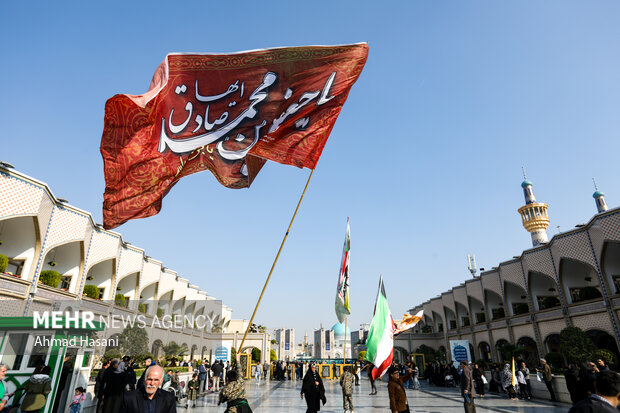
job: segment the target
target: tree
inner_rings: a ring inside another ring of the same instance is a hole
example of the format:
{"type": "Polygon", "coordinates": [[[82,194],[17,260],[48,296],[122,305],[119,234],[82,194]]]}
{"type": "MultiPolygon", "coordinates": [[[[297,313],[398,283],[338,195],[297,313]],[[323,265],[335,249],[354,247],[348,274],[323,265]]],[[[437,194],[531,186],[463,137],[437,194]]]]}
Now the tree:
{"type": "Polygon", "coordinates": [[[144,354],[148,353],[148,342],[149,344],[148,334],[145,329],[136,325],[132,326],[126,326],[119,336],[119,347],[124,354],[135,358],[144,354]]]}
{"type": "Polygon", "coordinates": [[[102,358],[102,361],[109,361],[115,359],[119,359],[123,356],[122,355],[119,349],[115,348],[112,348],[105,352],[102,358]]]}
{"type": "Polygon", "coordinates": [[[251,352],[252,361],[260,361],[261,356],[261,352],[258,348],[254,347],[251,352]]]}
{"type": "Polygon", "coordinates": [[[600,358],[605,362],[605,364],[613,368],[616,366],[618,358],[617,357],[614,353],[608,350],[604,349],[599,349],[595,351],[593,360],[600,358]]]}
{"type": "Polygon", "coordinates": [[[277,355],[275,351],[276,350],[271,349],[270,352],[270,360],[272,361],[276,361],[277,359],[277,355]]]}
{"type": "Polygon", "coordinates": [[[506,343],[499,348],[500,353],[505,361],[511,361],[512,357],[517,357],[525,353],[525,347],[520,346],[516,346],[510,343],[506,343]]]}
{"type": "Polygon", "coordinates": [[[437,356],[437,352],[429,346],[423,344],[417,349],[416,349],[415,353],[421,353],[425,355],[425,360],[429,361],[431,362],[436,360],[437,356]]]}
{"type": "Polygon", "coordinates": [[[258,325],[254,323],[251,324],[249,331],[251,333],[263,333],[266,331],[266,327],[262,325],[258,325]]]}
{"type": "Polygon", "coordinates": [[[177,344],[175,341],[171,341],[168,345],[163,346],[163,350],[166,356],[166,357],[183,356],[186,352],[187,354],[188,349],[186,346],[177,344]]]}
{"type": "Polygon", "coordinates": [[[592,359],[592,357],[596,349],[594,345],[586,333],[577,327],[565,327],[560,333],[560,353],[564,355],[568,362],[575,363],[581,363],[592,359]]]}

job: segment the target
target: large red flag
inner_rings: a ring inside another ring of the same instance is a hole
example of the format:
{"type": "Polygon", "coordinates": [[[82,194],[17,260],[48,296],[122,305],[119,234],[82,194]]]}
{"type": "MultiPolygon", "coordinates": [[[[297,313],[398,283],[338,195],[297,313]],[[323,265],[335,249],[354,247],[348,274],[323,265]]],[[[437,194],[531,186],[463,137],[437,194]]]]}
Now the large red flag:
{"type": "Polygon", "coordinates": [[[222,185],[232,188],[248,187],[267,160],[299,167],[314,169],[330,133],[352,86],[360,75],[367,58],[368,46],[363,43],[351,45],[278,48],[230,54],[169,54],[156,71],[148,91],[140,96],[119,94],[106,101],[103,137],[101,144],[106,184],[103,207],[104,227],[115,228],[130,219],[152,216],[158,213],[164,196],[182,176],[209,169],[222,185]]]}

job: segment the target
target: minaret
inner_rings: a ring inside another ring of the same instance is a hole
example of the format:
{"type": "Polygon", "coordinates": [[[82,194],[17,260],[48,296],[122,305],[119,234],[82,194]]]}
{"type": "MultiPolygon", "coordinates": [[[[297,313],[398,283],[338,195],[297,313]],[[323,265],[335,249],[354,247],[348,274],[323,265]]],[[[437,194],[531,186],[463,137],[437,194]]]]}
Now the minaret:
{"type": "Polygon", "coordinates": [[[532,243],[534,247],[538,246],[539,244],[548,242],[548,237],[546,231],[549,225],[549,218],[547,213],[548,205],[544,203],[540,203],[536,201],[532,188],[532,182],[528,181],[524,171],[523,170],[524,180],[521,185],[523,189],[526,204],[517,210],[521,215],[522,219],[522,223],[526,230],[531,233],[532,243]]]}
{"type": "Polygon", "coordinates": [[[595,200],[598,212],[599,213],[604,212],[608,210],[608,207],[606,203],[604,193],[598,190],[598,188],[596,182],[593,177],[593,180],[596,192],[592,195],[595,200]]]}

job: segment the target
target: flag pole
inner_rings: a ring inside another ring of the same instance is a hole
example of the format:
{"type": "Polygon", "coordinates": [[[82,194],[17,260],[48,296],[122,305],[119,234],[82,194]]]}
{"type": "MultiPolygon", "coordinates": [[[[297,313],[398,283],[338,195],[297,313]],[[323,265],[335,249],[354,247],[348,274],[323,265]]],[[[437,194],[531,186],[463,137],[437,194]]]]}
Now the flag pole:
{"type": "Polygon", "coordinates": [[[237,354],[241,350],[246,339],[257,311],[274,269],[287,238],[300,206],[310,182],[314,169],[312,169],[298,203],[286,232],[283,239],[280,247],[275,258],[265,283],[256,305],[241,342],[237,349],[237,354]]]}
{"type": "Polygon", "coordinates": [[[345,328],[344,335],[345,335],[344,339],[344,343],[343,360],[343,364],[346,364],[346,352],[347,334],[347,329],[348,317],[346,317],[345,320],[345,328]]]}

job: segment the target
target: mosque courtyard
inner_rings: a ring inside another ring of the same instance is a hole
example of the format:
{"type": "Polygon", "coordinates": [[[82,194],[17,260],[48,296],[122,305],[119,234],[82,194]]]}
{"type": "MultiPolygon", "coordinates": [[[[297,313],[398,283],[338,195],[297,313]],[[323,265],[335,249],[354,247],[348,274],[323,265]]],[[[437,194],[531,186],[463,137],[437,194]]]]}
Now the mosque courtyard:
{"type": "MultiPolygon", "coordinates": [[[[260,386],[248,381],[246,385],[246,395],[253,412],[277,413],[306,412],[306,402],[300,398],[301,381],[287,381],[283,382],[275,381],[261,382],[260,386]]],[[[458,389],[426,386],[419,390],[407,390],[410,412],[442,413],[463,412],[463,404],[458,389]]],[[[486,395],[484,399],[475,399],[477,412],[489,412],[512,413],[517,412],[534,413],[543,412],[550,413],[561,412],[566,413],[571,405],[562,403],[553,403],[541,400],[525,401],[512,401],[498,395],[486,395]]],[[[355,412],[360,413],[382,411],[389,411],[389,402],[387,390],[387,382],[377,383],[378,395],[369,396],[370,388],[367,379],[354,388],[354,398],[355,412]]],[[[321,409],[321,412],[342,412],[342,392],[337,380],[324,380],[327,402],[321,409]]],[[[203,398],[199,398],[196,402],[196,407],[186,410],[194,413],[224,411],[225,405],[217,406],[218,393],[209,393],[203,398]]],[[[182,407],[178,411],[186,411],[182,407]]]]}

